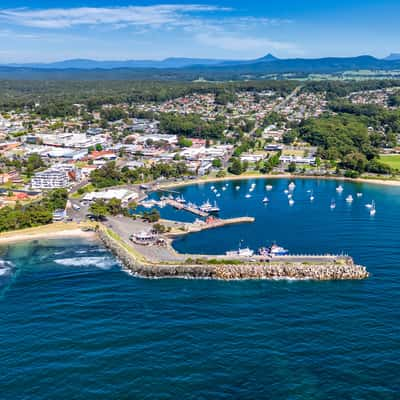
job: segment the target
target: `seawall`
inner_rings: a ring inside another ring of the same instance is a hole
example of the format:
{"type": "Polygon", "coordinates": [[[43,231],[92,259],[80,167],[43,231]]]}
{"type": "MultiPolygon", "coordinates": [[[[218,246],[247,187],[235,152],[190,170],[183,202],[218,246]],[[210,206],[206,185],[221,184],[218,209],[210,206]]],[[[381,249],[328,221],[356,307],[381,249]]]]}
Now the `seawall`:
{"type": "Polygon", "coordinates": [[[229,261],[225,264],[177,265],[171,265],[151,264],[141,260],[133,254],[123,245],[118,241],[110,236],[105,229],[100,229],[98,233],[102,242],[123,264],[129,271],[138,276],[146,278],[180,278],[203,279],[240,280],[283,279],[316,280],[320,281],[335,280],[359,280],[368,278],[369,274],[365,267],[356,265],[349,259],[346,263],[324,262],[310,264],[306,263],[287,262],[257,263],[229,264],[229,261]]]}

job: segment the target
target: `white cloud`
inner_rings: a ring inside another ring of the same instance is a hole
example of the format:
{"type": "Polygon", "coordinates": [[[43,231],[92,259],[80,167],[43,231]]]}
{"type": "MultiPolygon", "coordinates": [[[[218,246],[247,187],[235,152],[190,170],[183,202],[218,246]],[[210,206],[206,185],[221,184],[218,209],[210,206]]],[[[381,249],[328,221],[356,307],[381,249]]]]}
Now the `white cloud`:
{"type": "Polygon", "coordinates": [[[180,25],[190,24],[190,14],[197,13],[209,13],[217,11],[229,11],[229,9],[215,6],[201,5],[191,4],[193,5],[165,5],[143,6],[111,7],[98,8],[92,7],[68,8],[58,8],[34,10],[25,8],[17,9],[0,9],[0,20],[7,21],[19,25],[40,28],[59,29],[72,27],[78,25],[99,25],[104,24],[120,26],[128,25],[147,26],[180,25]]]}

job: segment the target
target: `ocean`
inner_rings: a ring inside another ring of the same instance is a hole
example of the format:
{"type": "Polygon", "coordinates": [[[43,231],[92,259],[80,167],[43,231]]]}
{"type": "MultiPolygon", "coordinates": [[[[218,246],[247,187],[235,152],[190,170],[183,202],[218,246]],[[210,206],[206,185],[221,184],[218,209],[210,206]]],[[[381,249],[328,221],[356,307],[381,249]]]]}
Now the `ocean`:
{"type": "MultiPolygon", "coordinates": [[[[297,180],[294,194],[295,204],[290,208],[285,191],[288,180],[258,180],[249,200],[245,198],[253,181],[230,182],[224,191],[225,183],[198,185],[176,189],[189,200],[198,203],[216,199],[224,217],[247,215],[257,217],[254,224],[230,227],[199,233],[177,240],[174,245],[179,251],[217,253],[245,246],[255,249],[274,241],[295,253],[345,252],[367,267],[371,274],[369,280],[340,282],[283,281],[233,281],[161,279],[152,280],[136,278],[127,273],[114,257],[97,242],[78,239],[45,240],[0,247],[0,399],[5,399],[326,399],[399,399],[400,393],[400,188],[360,184],[344,183],[344,193],[339,195],[334,181],[297,180]],[[372,218],[364,204],[376,201],[377,214],[372,218]],[[221,196],[215,199],[210,186],[216,186],[221,196]],[[344,200],[351,192],[355,201],[350,205],[344,200]],[[266,207],[261,201],[266,195],[270,201],[266,207]],[[269,193],[264,189],[267,183],[274,186],[269,193]],[[330,210],[332,198],[337,208],[330,210]],[[310,190],[316,198],[310,202],[310,190]]],[[[167,208],[161,210],[163,215],[189,219],[193,217],[167,208]]]]}

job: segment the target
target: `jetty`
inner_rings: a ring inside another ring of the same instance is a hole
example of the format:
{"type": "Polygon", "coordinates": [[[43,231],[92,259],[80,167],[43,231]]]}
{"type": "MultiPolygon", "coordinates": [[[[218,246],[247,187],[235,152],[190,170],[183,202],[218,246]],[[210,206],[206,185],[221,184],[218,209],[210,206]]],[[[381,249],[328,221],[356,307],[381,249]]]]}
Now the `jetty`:
{"type": "MultiPolygon", "coordinates": [[[[169,237],[180,236],[186,234],[200,232],[205,230],[214,229],[225,226],[238,224],[251,223],[255,222],[255,217],[239,217],[227,219],[221,219],[212,217],[208,217],[206,221],[197,221],[193,223],[183,223],[179,224],[179,228],[175,229],[168,233],[169,237]]],[[[166,222],[167,224],[171,224],[171,221],[162,220],[161,223],[166,222]]]]}
{"type": "Polygon", "coordinates": [[[209,214],[200,210],[200,209],[187,204],[181,203],[174,199],[167,198],[165,201],[166,203],[167,204],[178,210],[183,210],[204,218],[209,216],[209,214]]]}

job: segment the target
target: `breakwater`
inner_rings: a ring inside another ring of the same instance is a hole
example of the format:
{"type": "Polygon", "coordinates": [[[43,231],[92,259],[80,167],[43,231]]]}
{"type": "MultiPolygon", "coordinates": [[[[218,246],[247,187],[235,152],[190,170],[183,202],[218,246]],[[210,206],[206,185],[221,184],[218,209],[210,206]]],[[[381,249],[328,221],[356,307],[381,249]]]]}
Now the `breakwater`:
{"type": "Polygon", "coordinates": [[[172,265],[148,263],[140,259],[128,250],[128,244],[123,244],[109,235],[105,229],[100,229],[98,233],[103,244],[122,262],[125,267],[135,275],[147,278],[180,278],[203,279],[238,280],[261,279],[288,279],[311,280],[327,281],[328,280],[359,280],[368,278],[369,274],[365,267],[355,265],[350,257],[346,261],[334,262],[305,263],[293,262],[249,263],[244,261],[240,264],[227,262],[222,264],[205,263],[203,258],[201,265],[183,264],[177,264],[172,265]]]}

